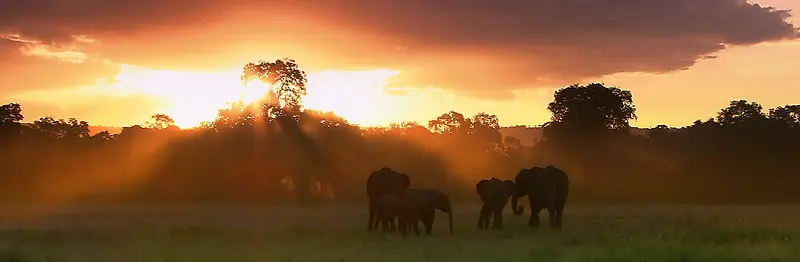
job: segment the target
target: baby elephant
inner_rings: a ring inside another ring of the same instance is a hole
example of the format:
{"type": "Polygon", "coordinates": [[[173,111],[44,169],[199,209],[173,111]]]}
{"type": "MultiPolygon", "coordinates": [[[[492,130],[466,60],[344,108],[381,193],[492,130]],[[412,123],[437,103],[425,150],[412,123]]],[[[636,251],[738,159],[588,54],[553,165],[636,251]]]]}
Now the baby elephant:
{"type": "Polygon", "coordinates": [[[479,181],[476,185],[476,190],[480,197],[483,203],[480,213],[478,224],[478,228],[488,228],[490,219],[493,215],[492,229],[501,229],[503,220],[502,215],[503,210],[507,204],[509,199],[512,195],[514,188],[514,182],[509,180],[502,180],[492,177],[491,179],[479,181]]]}
{"type": "Polygon", "coordinates": [[[389,231],[388,222],[398,217],[398,229],[403,237],[407,236],[408,225],[412,227],[418,237],[420,233],[418,223],[421,219],[426,229],[426,235],[430,235],[435,218],[435,210],[438,209],[449,214],[449,218],[450,234],[453,235],[452,216],[452,210],[451,203],[448,196],[439,190],[431,189],[409,189],[405,193],[399,194],[385,194],[380,197],[378,201],[378,219],[385,233],[389,231]]]}
{"type": "MultiPolygon", "coordinates": [[[[407,237],[407,227],[410,223],[409,220],[418,220],[418,214],[406,195],[402,193],[394,193],[392,194],[383,194],[377,199],[376,210],[377,215],[376,228],[380,224],[384,232],[391,232],[390,224],[396,217],[398,220],[398,229],[403,237],[407,237]]],[[[418,228],[415,228],[416,235],[420,234],[418,228]]]]}
{"type": "Polygon", "coordinates": [[[422,220],[426,231],[426,235],[430,235],[432,230],[433,225],[435,218],[435,210],[439,210],[448,214],[449,229],[450,235],[453,235],[453,228],[452,207],[451,202],[448,196],[440,190],[432,189],[409,189],[404,193],[409,200],[418,215],[416,220],[409,220],[409,222],[416,230],[418,221],[422,220]]]}

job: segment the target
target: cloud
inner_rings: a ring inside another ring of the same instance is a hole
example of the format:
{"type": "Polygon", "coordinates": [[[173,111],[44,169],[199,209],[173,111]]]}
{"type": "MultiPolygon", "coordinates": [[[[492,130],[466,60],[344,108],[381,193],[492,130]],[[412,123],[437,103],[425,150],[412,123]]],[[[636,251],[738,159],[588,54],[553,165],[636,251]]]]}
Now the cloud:
{"type": "Polygon", "coordinates": [[[403,71],[393,79],[392,86],[437,86],[472,96],[497,99],[513,97],[511,90],[565,84],[622,72],[662,73],[689,68],[701,59],[714,57],[716,52],[731,47],[799,38],[798,29],[788,22],[789,12],[741,0],[543,0],[539,1],[493,0],[430,1],[426,0],[255,1],[247,0],[199,0],[188,6],[182,1],[159,0],[75,1],[51,0],[10,0],[0,12],[0,30],[53,45],[78,46],[82,51],[101,55],[113,61],[162,69],[205,69],[234,66],[260,58],[293,57],[307,70],[335,69],[354,70],[389,68],[403,71]]]}
{"type": "Polygon", "coordinates": [[[18,38],[6,37],[0,39],[0,76],[0,98],[17,93],[38,90],[45,90],[57,88],[90,85],[96,83],[99,79],[113,77],[119,71],[119,66],[109,62],[95,59],[84,53],[68,49],[46,45],[18,38]]]}

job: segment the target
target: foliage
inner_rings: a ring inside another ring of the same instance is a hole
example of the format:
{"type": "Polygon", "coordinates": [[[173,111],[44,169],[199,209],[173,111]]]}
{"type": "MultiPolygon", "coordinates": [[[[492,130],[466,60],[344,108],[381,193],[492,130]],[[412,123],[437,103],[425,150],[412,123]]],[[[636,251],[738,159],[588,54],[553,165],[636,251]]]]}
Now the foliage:
{"type": "Polygon", "coordinates": [[[532,146],[527,138],[506,136],[497,116],[483,112],[467,117],[459,112],[449,111],[423,125],[415,122],[396,123],[387,128],[355,126],[333,113],[302,109],[306,82],[304,74],[291,59],[268,62],[250,63],[244,67],[242,79],[264,81],[271,86],[272,94],[261,101],[248,104],[237,102],[219,111],[217,118],[192,129],[180,130],[168,115],[154,115],[148,123],[123,128],[119,134],[101,132],[91,135],[89,123],[74,118],[58,119],[48,116],[25,124],[21,105],[11,103],[0,107],[0,164],[5,169],[0,175],[0,201],[27,202],[71,201],[106,202],[241,202],[257,203],[365,201],[364,182],[370,171],[386,166],[408,174],[412,180],[412,187],[429,187],[443,189],[457,201],[477,200],[473,187],[477,181],[490,177],[510,180],[521,168],[536,165],[557,165],[568,173],[572,182],[569,202],[658,202],[725,203],[800,201],[800,193],[792,186],[800,182],[797,149],[800,144],[800,105],[787,105],[769,109],[767,114],[757,102],[736,100],[714,117],[683,127],[656,126],[642,132],[628,123],[637,116],[631,92],[602,84],[572,85],[558,90],[548,108],[553,114],[551,121],[533,131],[543,132],[544,139],[532,146]]]}

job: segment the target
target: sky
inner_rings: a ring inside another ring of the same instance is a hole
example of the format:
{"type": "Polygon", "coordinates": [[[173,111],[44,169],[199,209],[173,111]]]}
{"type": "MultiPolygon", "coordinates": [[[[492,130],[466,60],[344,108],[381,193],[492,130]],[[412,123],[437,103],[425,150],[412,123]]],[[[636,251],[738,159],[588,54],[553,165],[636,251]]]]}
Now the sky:
{"type": "Polygon", "coordinates": [[[760,102],[765,108],[800,103],[800,46],[799,19],[791,16],[790,8],[800,10],[799,0],[609,0],[493,0],[428,1],[424,0],[255,1],[251,0],[195,0],[192,5],[170,0],[5,0],[0,15],[0,103],[22,103],[27,122],[49,115],[62,118],[75,117],[94,125],[125,126],[144,123],[151,114],[166,113],[186,128],[214,118],[217,110],[231,101],[256,97],[261,87],[243,87],[238,78],[245,63],[289,57],[308,73],[309,83],[306,108],[330,110],[362,126],[385,125],[392,122],[413,121],[424,123],[451,109],[469,116],[481,111],[498,115],[501,125],[538,125],[550,120],[546,108],[556,89],[575,83],[600,82],[632,91],[638,111],[633,126],[650,127],[660,124],[682,126],[713,116],[732,100],[744,99],[760,102]]]}

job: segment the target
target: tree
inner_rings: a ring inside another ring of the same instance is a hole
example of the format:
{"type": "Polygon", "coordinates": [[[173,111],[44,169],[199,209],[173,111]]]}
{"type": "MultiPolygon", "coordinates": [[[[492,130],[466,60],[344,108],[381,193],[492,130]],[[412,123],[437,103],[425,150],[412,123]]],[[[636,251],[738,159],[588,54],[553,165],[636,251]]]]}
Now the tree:
{"type": "Polygon", "coordinates": [[[46,116],[34,121],[34,127],[43,134],[55,138],[89,138],[89,124],[85,121],[80,121],[75,118],[69,118],[68,120],[60,119],[56,120],[51,116],[46,116]]]}
{"type": "Polygon", "coordinates": [[[303,102],[303,98],[307,93],[307,82],[306,73],[298,68],[298,66],[293,59],[284,58],[273,62],[259,61],[256,63],[249,63],[245,65],[242,73],[241,80],[246,84],[253,80],[257,80],[269,85],[269,89],[267,94],[265,94],[265,103],[263,109],[265,116],[273,118],[286,115],[290,115],[295,117],[299,117],[303,102]]]}
{"type": "Polygon", "coordinates": [[[776,121],[789,127],[796,128],[800,127],[800,105],[786,105],[770,109],[769,112],[768,118],[772,120],[776,121]]]}
{"type": "Polygon", "coordinates": [[[420,136],[425,134],[429,134],[431,132],[427,128],[421,125],[417,122],[411,121],[405,121],[400,123],[391,123],[389,126],[389,131],[401,135],[406,135],[419,138],[420,136]]]}
{"type": "Polygon", "coordinates": [[[308,165],[309,162],[315,162],[322,166],[326,166],[324,157],[315,143],[300,127],[298,123],[302,118],[302,112],[303,98],[307,93],[306,87],[307,83],[306,73],[300,69],[293,59],[284,58],[273,62],[259,61],[255,63],[249,63],[244,66],[241,80],[246,84],[253,80],[260,81],[269,85],[269,89],[265,97],[261,112],[262,116],[269,122],[277,120],[288,139],[298,151],[295,155],[282,155],[286,158],[295,158],[293,185],[299,202],[303,204],[310,195],[311,176],[318,174],[322,170],[316,165],[308,165]]]}
{"type": "Polygon", "coordinates": [[[11,103],[0,106],[0,139],[3,139],[7,137],[16,136],[22,133],[23,128],[19,122],[23,120],[22,109],[20,104],[14,103],[11,103]]]}
{"type": "Polygon", "coordinates": [[[548,104],[548,109],[552,114],[552,122],[566,126],[571,129],[590,130],[627,129],[629,126],[629,120],[636,119],[636,109],[634,105],[631,92],[615,87],[608,87],[599,83],[593,83],[586,86],[581,86],[576,84],[558,90],[554,95],[554,101],[548,104]]]}
{"type": "Polygon", "coordinates": [[[730,102],[728,107],[721,110],[716,118],[717,122],[723,125],[732,125],[748,123],[754,123],[752,122],[766,119],[766,115],[764,115],[762,106],[755,102],[749,102],[746,100],[735,100],[730,102]]]}
{"type": "Polygon", "coordinates": [[[482,147],[489,150],[502,149],[502,136],[500,132],[500,127],[498,117],[495,115],[491,115],[484,112],[479,112],[470,119],[472,132],[477,138],[482,147]]]}
{"type": "Polygon", "coordinates": [[[20,104],[14,103],[11,103],[0,106],[0,124],[11,123],[15,123],[23,120],[25,118],[22,114],[22,109],[20,104]]]}
{"type": "Polygon", "coordinates": [[[522,144],[520,140],[515,137],[511,136],[507,136],[503,138],[503,143],[504,147],[507,152],[513,150],[518,150],[522,148],[522,144]]]}
{"type": "Polygon", "coordinates": [[[176,127],[176,125],[174,119],[169,116],[165,114],[154,114],[156,115],[152,115],[145,125],[148,128],[154,129],[161,130],[169,128],[176,127]]]}
{"type": "Polygon", "coordinates": [[[435,119],[429,121],[428,128],[432,131],[443,134],[454,135],[465,135],[469,133],[472,126],[471,119],[465,118],[463,114],[454,111],[450,111],[443,114],[435,119]]]}

